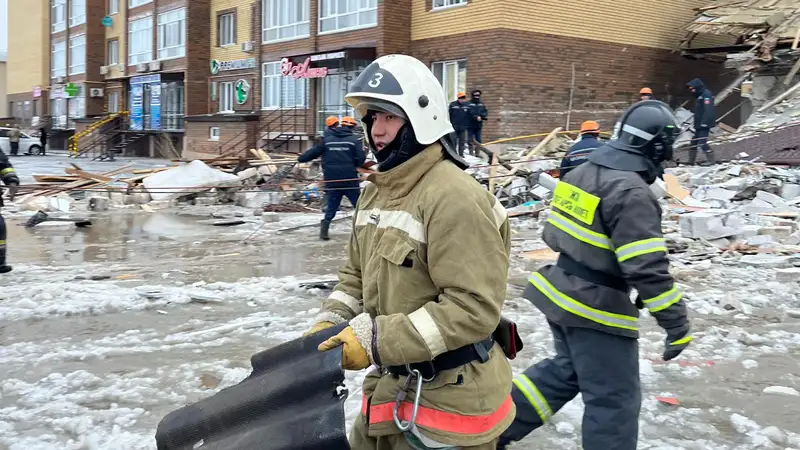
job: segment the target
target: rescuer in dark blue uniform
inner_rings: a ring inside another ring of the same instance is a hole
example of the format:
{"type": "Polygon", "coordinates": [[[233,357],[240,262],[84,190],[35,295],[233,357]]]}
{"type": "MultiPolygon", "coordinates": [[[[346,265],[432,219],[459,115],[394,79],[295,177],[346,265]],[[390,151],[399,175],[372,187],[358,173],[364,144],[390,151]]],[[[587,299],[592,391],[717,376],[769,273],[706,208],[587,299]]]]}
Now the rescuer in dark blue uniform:
{"type": "Polygon", "coordinates": [[[588,157],[591,152],[603,144],[599,139],[600,129],[599,124],[595,121],[585,121],[580,128],[581,138],[577,143],[572,146],[565,156],[560,165],[559,178],[563,179],[568,172],[588,160],[588,157]]]}

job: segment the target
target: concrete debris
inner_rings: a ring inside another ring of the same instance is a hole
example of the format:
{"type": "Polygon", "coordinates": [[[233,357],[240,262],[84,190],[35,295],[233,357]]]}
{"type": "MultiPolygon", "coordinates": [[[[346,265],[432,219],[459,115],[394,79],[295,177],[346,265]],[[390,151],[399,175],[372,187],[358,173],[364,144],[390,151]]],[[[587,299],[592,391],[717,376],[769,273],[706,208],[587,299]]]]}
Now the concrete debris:
{"type": "Polygon", "coordinates": [[[800,392],[795,389],[790,387],[778,386],[769,386],[763,389],[763,393],[768,394],[773,394],[793,396],[800,396],[800,392]]]}
{"type": "Polygon", "coordinates": [[[680,230],[683,237],[698,239],[716,239],[733,236],[742,233],[742,222],[739,216],[730,212],[720,211],[715,212],[707,211],[700,211],[680,216],[680,230]]]}
{"type": "Polygon", "coordinates": [[[199,192],[220,186],[235,186],[239,184],[239,178],[235,175],[229,174],[210,167],[200,160],[195,161],[150,175],[143,180],[143,184],[154,200],[165,200],[177,198],[189,192],[199,192]]]}

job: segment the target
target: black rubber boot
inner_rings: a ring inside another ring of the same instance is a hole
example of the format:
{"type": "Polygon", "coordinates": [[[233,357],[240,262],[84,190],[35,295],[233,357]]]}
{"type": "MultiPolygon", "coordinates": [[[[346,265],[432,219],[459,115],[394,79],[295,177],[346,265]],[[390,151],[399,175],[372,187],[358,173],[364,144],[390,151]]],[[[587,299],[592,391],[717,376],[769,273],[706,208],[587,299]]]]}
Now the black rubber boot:
{"type": "Polygon", "coordinates": [[[689,154],[688,165],[695,165],[696,160],[697,156],[697,149],[695,148],[690,148],[689,150],[689,154]]]}
{"type": "Polygon", "coordinates": [[[713,150],[707,150],[709,151],[705,152],[706,159],[709,165],[714,165],[715,163],[715,156],[713,152],[713,150]]]}
{"type": "Polygon", "coordinates": [[[329,233],[330,221],[322,220],[320,224],[320,239],[323,240],[329,240],[329,233]]]}
{"type": "Polygon", "coordinates": [[[0,216],[0,274],[10,272],[12,269],[12,267],[6,265],[6,239],[7,235],[5,222],[2,216],[0,216]]]}

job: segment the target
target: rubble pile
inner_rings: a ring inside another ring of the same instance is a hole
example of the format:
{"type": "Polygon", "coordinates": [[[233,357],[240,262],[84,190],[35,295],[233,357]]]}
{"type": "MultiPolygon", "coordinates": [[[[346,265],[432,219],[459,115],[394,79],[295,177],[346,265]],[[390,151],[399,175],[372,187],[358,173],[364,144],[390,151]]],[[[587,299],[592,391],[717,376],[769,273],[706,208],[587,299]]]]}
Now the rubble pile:
{"type": "Polygon", "coordinates": [[[557,180],[558,169],[561,161],[571,146],[576,142],[564,134],[560,134],[562,128],[556,128],[537,144],[526,147],[509,147],[493,151],[483,147],[478,147],[491,159],[492,164],[481,164],[471,167],[467,172],[488,188],[506,208],[513,208],[522,205],[530,206],[540,201],[550,199],[557,180]]]}
{"type": "Polygon", "coordinates": [[[765,253],[800,254],[800,234],[798,230],[800,214],[800,169],[745,162],[698,168],[682,168],[668,169],[663,185],[663,201],[665,208],[664,226],[670,239],[697,249],[697,243],[708,249],[737,254],[761,254],[765,253]]]}
{"type": "MultiPolygon", "coordinates": [[[[253,209],[260,212],[316,212],[320,211],[322,174],[318,163],[298,164],[295,155],[268,155],[262,150],[250,150],[254,158],[222,158],[172,162],[170,166],[133,170],[130,164],[106,173],[89,173],[76,164],[66,169],[63,176],[33,175],[37,184],[22,186],[15,202],[17,208],[25,211],[54,213],[56,217],[73,213],[79,210],[98,212],[114,208],[137,208],[150,212],[171,207],[233,205],[253,209]]],[[[358,169],[363,173],[371,173],[370,169],[358,169]]]]}

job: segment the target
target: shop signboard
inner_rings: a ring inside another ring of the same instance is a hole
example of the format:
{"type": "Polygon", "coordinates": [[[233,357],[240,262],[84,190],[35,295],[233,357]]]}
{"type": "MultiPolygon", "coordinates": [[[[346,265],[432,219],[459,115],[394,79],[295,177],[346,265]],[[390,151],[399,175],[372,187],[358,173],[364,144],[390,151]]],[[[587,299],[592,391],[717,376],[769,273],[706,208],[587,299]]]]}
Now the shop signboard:
{"type": "Polygon", "coordinates": [[[150,88],[150,129],[157,130],[161,128],[161,83],[153,83],[150,88]]]}
{"type": "Polygon", "coordinates": [[[325,78],[328,74],[328,68],[326,67],[314,68],[310,67],[311,61],[311,57],[307,57],[303,63],[299,64],[295,64],[288,58],[284,58],[281,60],[280,69],[283,76],[290,76],[296,79],[303,78],[325,78]]]}
{"type": "Polygon", "coordinates": [[[144,89],[142,84],[137,84],[135,85],[131,85],[131,102],[130,125],[130,130],[143,130],[143,93],[144,89]]]}
{"type": "Polygon", "coordinates": [[[131,102],[130,123],[130,129],[134,130],[155,129],[160,129],[161,115],[160,106],[161,108],[161,83],[160,74],[149,74],[130,78],[130,84],[131,88],[130,93],[131,102]],[[144,104],[145,85],[149,85],[150,96],[148,105],[144,104]],[[145,112],[145,105],[150,115],[149,123],[145,124],[144,120],[145,112]]]}
{"type": "Polygon", "coordinates": [[[33,98],[40,98],[42,93],[42,91],[41,86],[34,86],[33,89],[33,98]]]}
{"type": "Polygon", "coordinates": [[[244,79],[240,79],[236,81],[234,86],[236,101],[238,105],[245,104],[247,100],[249,95],[250,87],[249,83],[244,79]]]}
{"type": "Polygon", "coordinates": [[[222,61],[214,59],[210,60],[210,71],[212,75],[215,75],[222,71],[226,71],[257,68],[256,58],[247,58],[236,60],[222,61]]]}

